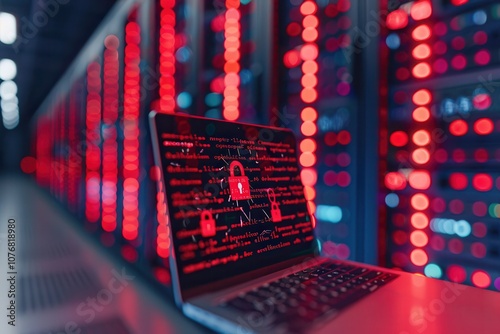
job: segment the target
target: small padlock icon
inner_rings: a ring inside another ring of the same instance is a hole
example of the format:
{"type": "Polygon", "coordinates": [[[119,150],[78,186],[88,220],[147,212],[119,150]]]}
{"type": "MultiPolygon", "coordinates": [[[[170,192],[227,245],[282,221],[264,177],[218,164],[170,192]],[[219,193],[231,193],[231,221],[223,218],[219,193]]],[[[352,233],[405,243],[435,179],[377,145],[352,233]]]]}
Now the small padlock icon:
{"type": "Polygon", "coordinates": [[[211,211],[207,210],[203,210],[201,213],[200,218],[200,225],[201,235],[204,237],[211,237],[215,235],[216,233],[216,222],[212,215],[211,211]]]}
{"type": "Polygon", "coordinates": [[[247,176],[245,176],[244,171],[243,165],[238,161],[232,161],[229,168],[230,170],[230,175],[228,179],[231,197],[232,200],[243,200],[251,198],[249,181],[247,176]],[[239,168],[241,176],[235,176],[235,167],[239,168]]]}
{"type": "Polygon", "coordinates": [[[276,196],[273,189],[269,188],[268,190],[267,188],[268,198],[269,199],[271,206],[271,218],[274,223],[277,223],[282,221],[282,217],[281,212],[279,205],[276,200],[276,196]]]}

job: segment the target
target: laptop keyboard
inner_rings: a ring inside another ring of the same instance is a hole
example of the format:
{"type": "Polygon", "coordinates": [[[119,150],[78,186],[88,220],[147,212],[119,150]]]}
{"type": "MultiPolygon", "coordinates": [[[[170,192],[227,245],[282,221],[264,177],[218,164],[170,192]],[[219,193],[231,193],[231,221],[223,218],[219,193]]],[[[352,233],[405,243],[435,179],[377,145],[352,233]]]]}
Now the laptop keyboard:
{"type": "Polygon", "coordinates": [[[398,275],[340,263],[331,261],[315,266],[263,285],[227,301],[220,306],[235,308],[244,313],[258,312],[266,319],[261,319],[259,327],[263,324],[274,325],[285,323],[289,329],[300,332],[303,326],[310,328],[312,323],[331,318],[341,310],[396,278],[398,275]]]}

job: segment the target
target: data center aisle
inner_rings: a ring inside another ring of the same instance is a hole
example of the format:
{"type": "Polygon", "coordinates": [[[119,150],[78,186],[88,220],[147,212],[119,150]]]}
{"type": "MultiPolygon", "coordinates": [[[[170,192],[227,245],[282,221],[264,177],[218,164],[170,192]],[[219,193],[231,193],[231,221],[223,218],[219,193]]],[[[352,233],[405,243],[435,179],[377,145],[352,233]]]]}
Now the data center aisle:
{"type": "Polygon", "coordinates": [[[147,282],[124,263],[118,261],[107,254],[90,240],[79,235],[72,218],[58,207],[49,196],[45,194],[31,181],[18,177],[1,177],[0,182],[0,268],[1,272],[0,295],[2,314],[0,322],[0,333],[20,333],[25,334],[46,333],[111,333],[116,334],[127,333],[207,333],[205,329],[188,320],[168,301],[168,297],[147,286],[147,282]],[[15,281],[15,328],[8,324],[9,318],[5,316],[6,308],[14,298],[8,298],[8,291],[13,288],[7,280],[13,277],[15,281]],[[15,262],[8,263],[8,222],[13,223],[15,219],[15,262]],[[6,274],[13,269],[16,274],[6,274]]]}

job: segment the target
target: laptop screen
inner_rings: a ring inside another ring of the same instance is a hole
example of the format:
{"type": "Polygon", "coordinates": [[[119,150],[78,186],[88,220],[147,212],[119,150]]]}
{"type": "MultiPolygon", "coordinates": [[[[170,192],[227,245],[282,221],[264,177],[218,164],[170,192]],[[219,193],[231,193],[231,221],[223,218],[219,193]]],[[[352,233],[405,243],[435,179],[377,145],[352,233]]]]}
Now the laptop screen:
{"type": "Polygon", "coordinates": [[[287,130],[240,124],[178,115],[156,114],[155,119],[157,142],[160,155],[177,269],[181,290],[189,289],[241,274],[299,256],[311,253],[314,245],[313,224],[308,213],[296,157],[296,141],[292,132],[287,130]]]}

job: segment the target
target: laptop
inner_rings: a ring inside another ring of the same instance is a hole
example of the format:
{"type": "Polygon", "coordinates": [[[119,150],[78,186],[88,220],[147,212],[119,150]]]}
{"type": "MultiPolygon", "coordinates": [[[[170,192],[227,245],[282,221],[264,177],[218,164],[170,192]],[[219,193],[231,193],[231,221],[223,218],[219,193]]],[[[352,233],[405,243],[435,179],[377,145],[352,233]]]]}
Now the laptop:
{"type": "Polygon", "coordinates": [[[168,214],[171,253],[170,266],[175,302],[186,316],[220,333],[500,333],[500,294],[408,273],[347,261],[340,261],[320,256],[314,232],[315,220],[309,213],[301,181],[296,148],[296,138],[291,130],[216,120],[178,114],[162,114],[152,111],[149,116],[156,163],[161,169],[168,214]]]}

